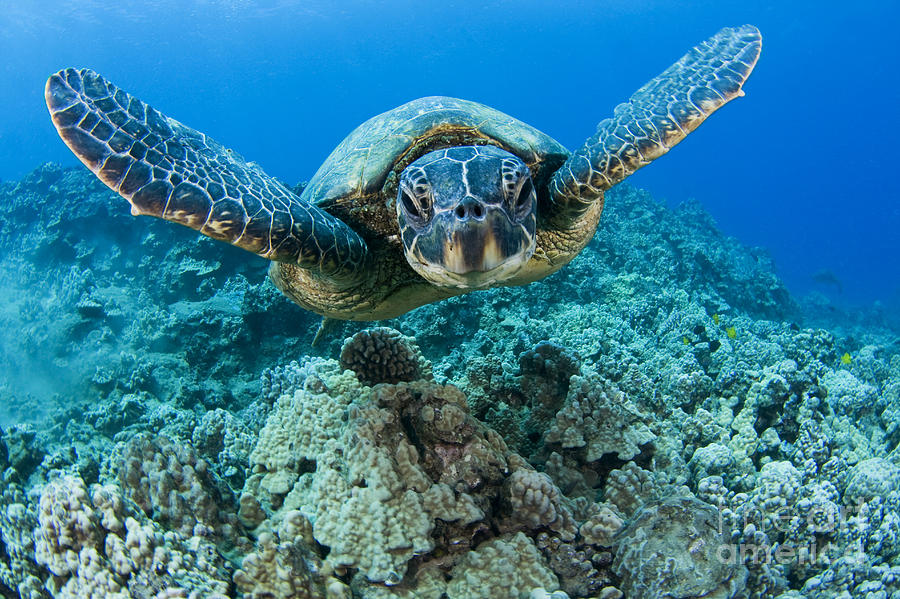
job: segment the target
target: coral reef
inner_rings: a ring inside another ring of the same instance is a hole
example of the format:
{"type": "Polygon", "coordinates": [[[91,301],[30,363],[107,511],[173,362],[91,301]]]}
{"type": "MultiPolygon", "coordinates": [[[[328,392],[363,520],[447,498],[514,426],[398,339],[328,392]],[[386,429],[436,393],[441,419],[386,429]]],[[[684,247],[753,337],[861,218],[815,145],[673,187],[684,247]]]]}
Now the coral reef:
{"type": "Polygon", "coordinates": [[[213,547],[203,537],[183,537],[163,534],[151,521],[143,523],[131,514],[119,489],[111,485],[94,485],[89,493],[83,480],[74,476],[65,475],[48,483],[41,491],[38,512],[38,525],[34,531],[36,564],[47,568],[50,574],[44,586],[53,597],[74,598],[114,598],[178,596],[178,592],[185,597],[225,597],[229,586],[222,565],[222,559],[213,547]]]}
{"type": "Polygon", "coordinates": [[[363,384],[411,382],[422,377],[425,369],[421,363],[424,361],[417,346],[412,343],[412,339],[404,336],[399,331],[386,327],[377,327],[361,331],[345,341],[340,353],[340,363],[343,368],[354,372],[363,384]]]}
{"type": "Polygon", "coordinates": [[[570,382],[570,388],[564,404],[558,411],[554,420],[544,437],[545,442],[551,447],[557,446],[562,449],[585,448],[584,461],[594,462],[609,454],[613,454],[622,460],[630,460],[640,453],[641,447],[653,441],[656,437],[645,424],[646,419],[622,393],[614,388],[606,389],[597,377],[588,378],[573,376],[570,382]]]}
{"type": "Polygon", "coordinates": [[[240,531],[234,529],[236,501],[226,486],[216,479],[215,473],[210,471],[207,462],[198,456],[192,446],[174,443],[166,437],[139,434],[124,444],[109,466],[126,496],[145,512],[148,516],[168,529],[175,530],[186,536],[195,535],[220,538],[235,538],[240,531]]]}
{"type": "Polygon", "coordinates": [[[694,202],[673,210],[626,186],[609,192],[603,226],[585,251],[557,275],[526,287],[493,289],[447,300],[379,325],[320,322],[287,301],[265,279],[265,262],[157,221],[133,218],[103,186],[81,171],[45,165],[18,183],[0,183],[0,281],[5,291],[0,388],[0,596],[45,599],[52,597],[221,597],[359,599],[736,597],[778,599],[900,596],[900,338],[887,317],[833,316],[813,299],[797,303],[788,295],[764,253],[725,238],[694,202]]]}
{"type": "Polygon", "coordinates": [[[558,587],[558,582],[555,576],[541,561],[540,553],[530,538],[520,532],[507,540],[497,538],[480,545],[477,550],[468,553],[453,570],[452,579],[446,590],[447,599],[465,599],[478,596],[505,598],[513,598],[525,596],[535,589],[555,591],[558,587]]]}
{"type": "Polygon", "coordinates": [[[234,582],[244,597],[258,599],[321,599],[342,596],[340,581],[332,580],[327,588],[313,572],[321,570],[321,560],[309,549],[313,546],[310,524],[298,510],[286,514],[278,530],[259,534],[255,551],[244,557],[239,568],[234,573],[234,582]]]}
{"type": "Polygon", "coordinates": [[[275,527],[285,512],[299,511],[311,521],[313,539],[329,550],[324,564],[337,572],[359,571],[370,582],[393,586],[401,583],[414,562],[416,569],[450,565],[479,543],[495,536],[494,529],[510,532],[548,530],[567,540],[574,538],[576,525],[559,491],[547,475],[534,471],[521,457],[511,452],[501,438],[469,415],[466,399],[456,388],[425,381],[368,387],[333,361],[311,361],[303,385],[279,398],[251,456],[253,471],[243,491],[254,517],[244,517],[260,528],[275,527]],[[290,428],[300,421],[305,435],[290,428]],[[310,436],[310,431],[323,431],[322,437],[310,436]]]}

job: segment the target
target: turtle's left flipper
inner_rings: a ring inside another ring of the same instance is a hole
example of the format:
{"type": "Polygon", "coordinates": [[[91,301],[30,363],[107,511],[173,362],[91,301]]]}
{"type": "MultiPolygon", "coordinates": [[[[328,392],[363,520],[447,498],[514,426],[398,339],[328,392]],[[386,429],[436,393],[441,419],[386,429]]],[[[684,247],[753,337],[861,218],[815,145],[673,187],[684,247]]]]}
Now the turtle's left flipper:
{"type": "Polygon", "coordinates": [[[606,190],[665,153],[701,124],[709,115],[729,101],[744,94],[741,87],[755,66],[761,50],[761,37],[757,27],[745,25],[737,28],[724,28],[708,40],[696,46],[678,61],[639,89],[629,100],[615,108],[613,117],[600,122],[597,132],[584,143],[554,175],[551,184],[551,200],[559,214],[571,219],[586,211],[606,190]]]}

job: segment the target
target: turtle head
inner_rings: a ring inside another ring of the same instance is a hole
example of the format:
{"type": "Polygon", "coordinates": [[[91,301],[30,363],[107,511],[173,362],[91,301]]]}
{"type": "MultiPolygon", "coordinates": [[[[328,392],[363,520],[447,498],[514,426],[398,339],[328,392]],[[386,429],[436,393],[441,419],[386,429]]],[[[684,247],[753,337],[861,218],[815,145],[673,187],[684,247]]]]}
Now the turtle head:
{"type": "Polygon", "coordinates": [[[441,286],[470,289],[485,288],[511,278],[527,263],[535,251],[536,193],[527,164],[514,155],[494,146],[463,146],[429,152],[408,165],[401,174],[396,205],[399,227],[406,258],[414,270],[431,283],[441,286]]]}

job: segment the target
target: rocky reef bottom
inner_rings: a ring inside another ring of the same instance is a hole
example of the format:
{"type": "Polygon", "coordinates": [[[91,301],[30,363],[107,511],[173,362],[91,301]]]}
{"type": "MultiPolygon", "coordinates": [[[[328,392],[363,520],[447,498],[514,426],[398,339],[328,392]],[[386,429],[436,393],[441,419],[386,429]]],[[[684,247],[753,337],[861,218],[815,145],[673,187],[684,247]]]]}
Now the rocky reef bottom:
{"type": "Polygon", "coordinates": [[[0,596],[28,598],[387,598],[428,599],[900,598],[900,333],[883,311],[841,313],[822,297],[793,300],[764,253],[723,236],[696,203],[670,209],[637,190],[622,186],[610,193],[599,233],[582,255],[560,273],[527,287],[480,292],[434,304],[384,323],[326,323],[283,298],[265,278],[265,261],[166,223],[129,216],[125,204],[82,170],[45,165],[18,183],[0,183],[0,336],[4,349],[0,369],[0,596]]]}

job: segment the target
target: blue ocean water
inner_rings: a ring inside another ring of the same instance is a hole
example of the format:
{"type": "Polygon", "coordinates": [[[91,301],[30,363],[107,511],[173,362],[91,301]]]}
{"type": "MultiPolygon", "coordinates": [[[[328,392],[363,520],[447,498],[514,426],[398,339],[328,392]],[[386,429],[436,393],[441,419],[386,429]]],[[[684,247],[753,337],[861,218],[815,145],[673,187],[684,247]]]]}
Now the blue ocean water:
{"type": "Polygon", "coordinates": [[[893,37],[900,10],[895,2],[739,2],[731,1],[477,2],[161,1],[142,2],[76,1],[0,2],[0,180],[17,179],[45,161],[76,163],[53,130],[41,94],[47,75],[67,66],[89,67],[174,118],[207,133],[287,182],[306,180],[342,137],[366,118],[417,97],[434,94],[451,95],[486,103],[540,128],[574,150],[619,101],[722,26],[752,23],[763,31],[763,56],[745,88],[747,95],[720,111],[672,153],[629,179],[672,205],[694,197],[713,215],[724,232],[770,251],[790,290],[800,295],[817,289],[838,303],[897,303],[900,292],[900,183],[894,173],[898,155],[894,132],[900,129],[900,87],[894,75],[900,56],[893,37]],[[840,287],[813,275],[824,272],[838,278],[840,287]]]}

